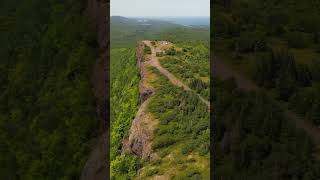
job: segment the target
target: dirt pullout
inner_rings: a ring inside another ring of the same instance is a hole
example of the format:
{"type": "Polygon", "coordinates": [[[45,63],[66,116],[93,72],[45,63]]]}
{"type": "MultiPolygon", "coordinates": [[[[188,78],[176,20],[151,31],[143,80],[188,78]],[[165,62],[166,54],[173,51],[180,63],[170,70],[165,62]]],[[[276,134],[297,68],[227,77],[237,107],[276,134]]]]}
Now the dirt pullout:
{"type": "MultiPolygon", "coordinates": [[[[172,74],[166,69],[162,67],[156,55],[157,52],[161,52],[161,47],[155,48],[151,43],[151,41],[144,40],[143,43],[150,47],[152,52],[150,59],[148,62],[151,66],[156,67],[160,72],[162,74],[169,79],[171,83],[179,87],[181,87],[185,90],[188,91],[192,91],[192,89],[186,85],[172,74]]],[[[196,93],[200,100],[207,105],[210,110],[210,102],[206,100],[198,94],[196,93]]],[[[169,44],[169,42],[165,42],[164,44],[169,44]]]]}
{"type": "Polygon", "coordinates": [[[137,47],[136,55],[137,59],[137,65],[140,70],[140,81],[139,85],[140,99],[141,104],[129,131],[129,137],[123,141],[123,152],[127,152],[136,154],[138,156],[143,158],[154,159],[156,156],[152,151],[151,143],[153,135],[153,132],[157,123],[153,118],[151,114],[146,112],[146,109],[150,99],[149,99],[154,93],[154,89],[146,86],[147,82],[146,75],[146,70],[145,68],[146,62],[144,59],[144,44],[140,42],[137,47]]]}
{"type": "MultiPolygon", "coordinates": [[[[210,56],[214,59],[212,59],[213,63],[211,63],[213,71],[213,77],[216,77],[223,80],[233,78],[237,84],[239,88],[245,91],[250,91],[259,90],[258,86],[248,79],[232,69],[232,67],[231,67],[215,56],[210,56]]],[[[293,112],[288,110],[285,110],[284,114],[288,119],[294,123],[297,128],[302,129],[306,132],[307,135],[311,138],[315,145],[320,146],[320,129],[305,119],[293,112]]]]}

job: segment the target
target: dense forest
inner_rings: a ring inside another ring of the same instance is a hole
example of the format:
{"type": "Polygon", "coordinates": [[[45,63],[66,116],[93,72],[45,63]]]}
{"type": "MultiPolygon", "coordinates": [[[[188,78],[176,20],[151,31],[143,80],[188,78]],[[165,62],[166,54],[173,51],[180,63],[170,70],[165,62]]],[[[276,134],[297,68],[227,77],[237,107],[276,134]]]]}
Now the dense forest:
{"type": "Polygon", "coordinates": [[[15,179],[79,179],[83,167],[92,148],[96,143],[99,127],[96,115],[95,102],[90,81],[93,64],[98,57],[96,37],[96,33],[89,29],[88,21],[84,13],[88,1],[82,0],[52,1],[32,0],[28,1],[4,0],[0,2],[0,75],[0,179],[8,180],[15,179]]]}
{"type": "Polygon", "coordinates": [[[214,91],[214,110],[213,114],[215,135],[213,148],[216,155],[214,161],[215,178],[232,179],[319,179],[319,161],[318,156],[319,152],[317,147],[306,134],[305,129],[297,128],[291,119],[285,115],[285,111],[298,114],[302,120],[315,126],[319,126],[320,112],[319,105],[320,99],[319,82],[320,62],[319,39],[320,27],[318,22],[320,15],[320,2],[313,0],[300,1],[252,0],[214,0],[212,8],[214,13],[212,19],[213,24],[212,41],[213,52],[216,60],[229,65],[233,70],[238,72],[259,87],[257,91],[245,92],[237,86],[234,79],[222,81],[216,79],[213,83],[214,91]]]}
{"type": "Polygon", "coordinates": [[[260,91],[247,93],[240,90],[232,79],[224,81],[215,79],[213,82],[214,91],[213,98],[214,106],[213,117],[214,121],[213,132],[215,132],[213,139],[214,154],[213,159],[214,163],[212,166],[214,171],[213,178],[218,179],[222,177],[225,179],[243,179],[247,180],[256,179],[277,179],[281,180],[292,179],[319,179],[320,175],[319,171],[320,165],[320,161],[315,158],[315,148],[303,130],[297,129],[283,114],[282,110],[276,101],[272,100],[265,91],[260,91]]]}
{"type": "Polygon", "coordinates": [[[214,7],[213,26],[213,45],[215,52],[218,57],[231,64],[236,69],[242,72],[259,86],[272,91],[273,96],[316,125],[320,125],[320,95],[319,86],[320,80],[319,76],[320,68],[320,23],[316,23],[320,21],[320,3],[314,0],[300,1],[276,1],[272,0],[264,1],[248,1],[242,0],[228,1],[215,1],[214,7]]]}
{"type": "Polygon", "coordinates": [[[122,142],[123,138],[127,136],[128,131],[137,111],[139,103],[139,94],[138,85],[139,81],[138,70],[136,63],[135,49],[118,48],[111,50],[110,74],[111,90],[111,96],[110,101],[111,105],[110,110],[111,110],[110,117],[112,121],[110,125],[111,133],[110,153],[111,165],[111,179],[120,179],[133,178],[140,165],[139,158],[131,155],[123,155],[121,151],[122,142]]]}

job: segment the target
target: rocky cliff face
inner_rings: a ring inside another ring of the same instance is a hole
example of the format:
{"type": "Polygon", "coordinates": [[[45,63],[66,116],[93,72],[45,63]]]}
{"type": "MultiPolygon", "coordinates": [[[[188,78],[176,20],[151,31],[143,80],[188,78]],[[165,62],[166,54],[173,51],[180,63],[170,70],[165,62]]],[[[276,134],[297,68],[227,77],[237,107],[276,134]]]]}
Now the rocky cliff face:
{"type": "Polygon", "coordinates": [[[139,42],[137,46],[136,56],[137,60],[137,65],[140,71],[140,81],[139,86],[140,100],[141,104],[135,118],[132,123],[131,127],[129,131],[129,137],[123,141],[123,151],[135,154],[140,157],[144,158],[153,159],[157,157],[152,151],[151,143],[154,129],[156,125],[156,122],[151,115],[151,114],[146,111],[146,108],[149,102],[149,97],[154,94],[154,90],[151,88],[146,86],[146,82],[147,82],[145,65],[144,48],[144,43],[139,42]]]}
{"type": "Polygon", "coordinates": [[[90,20],[91,26],[96,30],[97,34],[97,40],[99,45],[100,55],[99,59],[97,59],[93,70],[92,80],[93,86],[93,91],[96,98],[96,105],[97,109],[98,119],[100,123],[100,136],[98,145],[94,148],[89,157],[89,158],[84,167],[80,179],[83,180],[102,180],[109,179],[110,176],[109,171],[109,153],[108,149],[109,137],[109,124],[109,87],[108,81],[109,75],[109,68],[108,64],[109,56],[109,22],[110,17],[109,12],[110,3],[106,0],[88,0],[88,5],[86,13],[90,20]]]}
{"type": "Polygon", "coordinates": [[[140,42],[137,44],[136,51],[137,65],[140,72],[139,92],[140,96],[140,100],[141,104],[145,101],[153,94],[154,90],[150,88],[149,88],[145,85],[147,80],[146,77],[146,71],[144,65],[145,60],[144,53],[144,48],[145,46],[143,42],[140,42]]]}

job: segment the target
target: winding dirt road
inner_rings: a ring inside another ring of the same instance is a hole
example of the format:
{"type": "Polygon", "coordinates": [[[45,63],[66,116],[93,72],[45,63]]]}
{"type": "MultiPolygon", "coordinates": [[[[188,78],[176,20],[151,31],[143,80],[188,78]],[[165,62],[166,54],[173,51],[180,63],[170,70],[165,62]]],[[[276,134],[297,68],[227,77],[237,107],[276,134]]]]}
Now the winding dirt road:
{"type": "Polygon", "coordinates": [[[162,67],[157,56],[156,55],[157,52],[162,52],[160,48],[161,47],[155,48],[151,43],[151,41],[146,40],[142,42],[151,48],[152,53],[151,54],[150,60],[148,62],[150,65],[158,69],[162,75],[163,75],[169,79],[171,83],[179,87],[183,87],[183,89],[187,91],[191,91],[195,93],[203,103],[205,103],[208,107],[210,110],[210,102],[205,99],[198,94],[185,84],[177,78],[171,73],[166,69],[162,67]]]}
{"type": "MultiPolygon", "coordinates": [[[[168,78],[172,84],[182,88],[187,91],[195,92],[172,74],[169,71],[162,67],[156,55],[157,52],[161,52],[160,46],[156,48],[152,46],[151,41],[143,41],[139,42],[136,50],[137,64],[140,69],[140,78],[139,89],[141,104],[131,125],[128,138],[123,140],[123,152],[130,152],[135,154],[141,157],[146,158],[155,159],[157,156],[152,150],[151,146],[152,142],[153,132],[158,122],[153,119],[146,111],[150,98],[154,93],[153,87],[145,86],[148,79],[145,72],[145,65],[150,65],[157,68],[161,74],[168,78]],[[146,61],[143,60],[145,59],[144,50],[145,46],[149,46],[152,52],[150,58],[146,61]]],[[[210,109],[210,103],[199,95],[197,94],[200,100],[206,104],[210,109]]]]}

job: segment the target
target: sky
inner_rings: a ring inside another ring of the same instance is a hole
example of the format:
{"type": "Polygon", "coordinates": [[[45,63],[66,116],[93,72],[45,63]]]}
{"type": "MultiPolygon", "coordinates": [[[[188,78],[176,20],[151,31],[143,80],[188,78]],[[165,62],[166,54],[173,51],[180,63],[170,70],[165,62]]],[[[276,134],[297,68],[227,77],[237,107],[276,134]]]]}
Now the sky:
{"type": "Polygon", "coordinates": [[[111,0],[110,9],[110,15],[113,16],[138,17],[136,16],[183,16],[210,16],[210,0],[111,0]]]}

